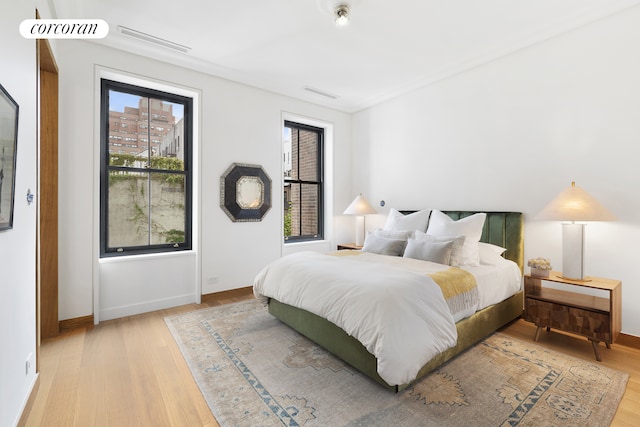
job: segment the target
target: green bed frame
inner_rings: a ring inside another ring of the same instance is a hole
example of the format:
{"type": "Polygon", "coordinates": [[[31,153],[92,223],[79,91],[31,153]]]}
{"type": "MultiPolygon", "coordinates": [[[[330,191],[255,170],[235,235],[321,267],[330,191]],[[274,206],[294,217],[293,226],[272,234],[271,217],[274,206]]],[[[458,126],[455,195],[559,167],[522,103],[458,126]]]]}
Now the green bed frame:
{"type": "MultiPolygon", "coordinates": [[[[384,386],[397,392],[411,385],[388,385],[377,373],[377,360],[360,342],[329,321],[305,310],[282,303],[274,299],[269,300],[269,311],[272,315],[384,386]]],[[[508,323],[523,315],[523,292],[520,291],[508,299],[479,311],[457,323],[458,340],[456,345],[435,357],[422,367],[416,378],[420,378],[462,352],[508,323]]],[[[524,263],[523,232],[523,223],[522,212],[487,212],[487,217],[483,230],[481,241],[505,247],[504,257],[517,263],[522,272],[524,263]]],[[[453,219],[457,220],[476,213],[469,211],[443,211],[453,219]]],[[[401,211],[406,214],[414,211],[401,211]]]]}

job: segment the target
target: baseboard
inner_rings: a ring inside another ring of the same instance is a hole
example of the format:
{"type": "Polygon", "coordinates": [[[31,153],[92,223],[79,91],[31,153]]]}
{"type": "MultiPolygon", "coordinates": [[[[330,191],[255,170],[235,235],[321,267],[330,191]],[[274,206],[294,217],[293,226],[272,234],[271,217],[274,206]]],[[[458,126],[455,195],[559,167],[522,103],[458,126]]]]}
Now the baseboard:
{"type": "Polygon", "coordinates": [[[615,343],[636,349],[640,349],[640,337],[626,334],[622,333],[620,333],[615,343]]]}
{"type": "MultiPolygon", "coordinates": [[[[159,300],[148,303],[103,310],[100,317],[101,321],[138,314],[151,311],[192,303],[193,295],[187,295],[179,297],[163,300],[159,300]]],[[[239,288],[202,295],[203,303],[206,301],[218,301],[236,297],[240,297],[252,294],[252,286],[239,288]]],[[[81,328],[85,328],[94,326],[94,315],[88,315],[59,321],[59,330],[61,333],[81,328]]]]}
{"type": "Polygon", "coordinates": [[[124,306],[102,309],[99,313],[99,320],[100,322],[154,311],[194,303],[195,297],[193,294],[189,294],[162,299],[148,301],[141,303],[124,306]]]}
{"type": "Polygon", "coordinates": [[[26,421],[29,415],[37,395],[39,389],[40,377],[39,373],[36,373],[35,378],[28,397],[26,400],[19,419],[15,427],[21,427],[26,426],[26,421]]]}
{"type": "Polygon", "coordinates": [[[68,331],[81,328],[92,327],[94,324],[94,315],[87,315],[89,316],[84,316],[76,318],[68,319],[59,321],[59,331],[62,332],[68,331]]]}

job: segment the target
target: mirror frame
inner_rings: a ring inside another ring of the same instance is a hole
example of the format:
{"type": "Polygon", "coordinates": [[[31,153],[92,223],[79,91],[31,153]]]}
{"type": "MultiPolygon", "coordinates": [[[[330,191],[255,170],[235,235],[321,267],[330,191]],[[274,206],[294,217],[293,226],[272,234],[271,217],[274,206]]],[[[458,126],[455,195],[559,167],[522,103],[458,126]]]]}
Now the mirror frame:
{"type": "Polygon", "coordinates": [[[271,179],[261,166],[241,163],[232,163],[221,177],[220,182],[220,205],[222,209],[233,222],[258,222],[262,220],[271,207],[271,179]],[[261,202],[254,208],[245,208],[238,203],[238,183],[244,177],[254,177],[251,181],[260,183],[262,187],[261,190],[261,202]]]}

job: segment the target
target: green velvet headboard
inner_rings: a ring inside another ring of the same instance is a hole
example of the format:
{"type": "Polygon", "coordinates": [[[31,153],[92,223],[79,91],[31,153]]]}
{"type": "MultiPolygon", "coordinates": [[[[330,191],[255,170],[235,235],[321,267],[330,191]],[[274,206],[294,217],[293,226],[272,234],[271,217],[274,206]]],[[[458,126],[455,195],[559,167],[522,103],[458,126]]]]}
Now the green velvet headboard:
{"type": "MultiPolygon", "coordinates": [[[[497,245],[507,249],[504,254],[504,257],[517,263],[522,273],[524,270],[524,224],[522,212],[485,212],[487,216],[484,226],[482,236],[480,241],[497,245]]],[[[448,216],[455,220],[469,216],[478,212],[475,211],[444,211],[448,216]]],[[[405,215],[416,211],[399,211],[405,215]]]]}

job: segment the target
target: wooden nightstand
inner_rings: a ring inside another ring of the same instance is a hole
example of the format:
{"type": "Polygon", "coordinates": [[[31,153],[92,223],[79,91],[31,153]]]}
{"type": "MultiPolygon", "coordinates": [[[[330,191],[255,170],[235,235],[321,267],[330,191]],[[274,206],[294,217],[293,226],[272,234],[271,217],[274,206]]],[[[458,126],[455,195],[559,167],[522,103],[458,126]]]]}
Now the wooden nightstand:
{"type": "Polygon", "coordinates": [[[536,324],[537,328],[534,339],[538,340],[541,328],[546,327],[548,331],[553,328],[573,333],[587,337],[591,342],[597,360],[601,361],[598,344],[603,341],[608,349],[617,338],[621,329],[621,296],[622,286],[620,281],[593,277],[588,281],[576,281],[562,278],[560,272],[551,271],[548,278],[529,275],[524,275],[525,306],[525,319],[536,324]],[[553,289],[543,286],[543,281],[559,283],[572,287],[574,286],[601,290],[606,297],[592,296],[566,290],[553,289]]]}
{"type": "Polygon", "coordinates": [[[354,243],[350,243],[346,244],[338,244],[337,246],[337,250],[361,250],[363,246],[359,246],[354,243]]]}

